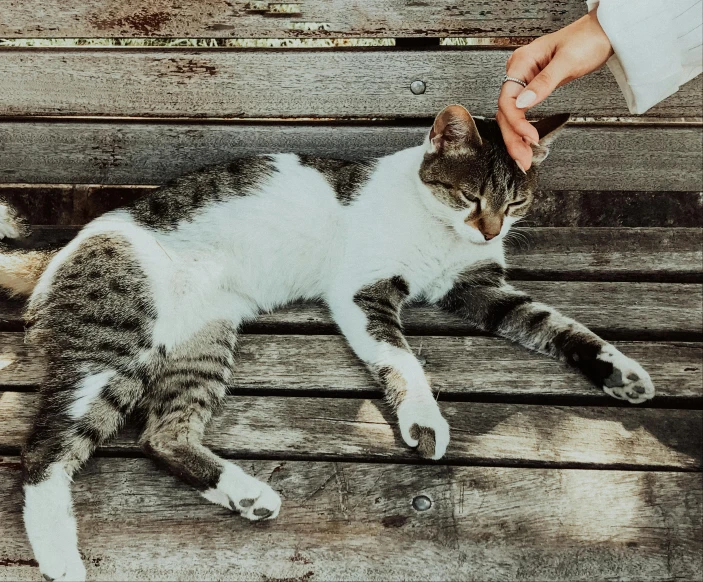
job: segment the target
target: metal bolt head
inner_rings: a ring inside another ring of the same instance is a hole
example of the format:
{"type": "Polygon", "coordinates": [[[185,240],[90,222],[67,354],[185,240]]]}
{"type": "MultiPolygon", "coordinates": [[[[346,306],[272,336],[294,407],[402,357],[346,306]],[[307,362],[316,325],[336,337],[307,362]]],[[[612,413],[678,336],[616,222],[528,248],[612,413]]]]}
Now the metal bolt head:
{"type": "Polygon", "coordinates": [[[419,95],[424,93],[426,89],[426,85],[423,81],[419,80],[416,80],[411,83],[410,88],[411,92],[416,95],[419,95]]]}
{"type": "Polygon", "coordinates": [[[432,502],[429,497],[423,495],[419,495],[413,499],[412,505],[415,510],[420,511],[425,511],[431,508],[432,502]]]}

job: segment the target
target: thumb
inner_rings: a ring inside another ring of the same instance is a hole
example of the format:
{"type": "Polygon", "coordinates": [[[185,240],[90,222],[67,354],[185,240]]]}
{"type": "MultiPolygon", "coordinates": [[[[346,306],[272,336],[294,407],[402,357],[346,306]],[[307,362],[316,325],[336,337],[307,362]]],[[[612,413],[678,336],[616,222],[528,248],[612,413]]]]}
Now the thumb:
{"type": "Polygon", "coordinates": [[[518,96],[516,100],[516,107],[520,109],[525,109],[537,105],[549,96],[556,88],[560,86],[569,75],[569,71],[570,67],[567,59],[561,58],[557,56],[538,74],[532,80],[518,96]]]}

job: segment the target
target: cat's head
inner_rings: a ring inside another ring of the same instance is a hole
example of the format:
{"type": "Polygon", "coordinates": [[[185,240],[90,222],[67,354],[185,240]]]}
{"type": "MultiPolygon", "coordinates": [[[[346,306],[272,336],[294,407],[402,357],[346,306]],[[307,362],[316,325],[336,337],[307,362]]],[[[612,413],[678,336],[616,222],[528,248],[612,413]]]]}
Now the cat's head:
{"type": "Polygon", "coordinates": [[[420,180],[429,192],[431,210],[443,221],[452,226],[461,237],[477,244],[494,243],[502,238],[513,224],[526,214],[532,202],[536,188],[537,168],[549,153],[549,146],[560,129],[569,119],[569,114],[554,115],[534,123],[540,137],[539,143],[532,146],[533,154],[532,166],[525,175],[508,153],[497,122],[491,119],[473,118],[462,105],[451,105],[438,114],[426,140],[426,151],[419,173],[420,180]]]}

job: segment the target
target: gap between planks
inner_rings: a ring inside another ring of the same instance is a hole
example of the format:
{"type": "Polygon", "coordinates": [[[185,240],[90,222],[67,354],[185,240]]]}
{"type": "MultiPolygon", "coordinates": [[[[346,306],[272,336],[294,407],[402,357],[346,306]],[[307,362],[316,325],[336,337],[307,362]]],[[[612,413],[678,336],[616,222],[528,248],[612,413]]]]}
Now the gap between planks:
{"type": "MultiPolygon", "coordinates": [[[[703,192],[697,191],[682,192],[670,191],[655,192],[639,191],[563,191],[541,190],[536,195],[527,217],[519,223],[520,227],[660,227],[699,227],[703,222],[703,192]]],[[[79,226],[110,210],[124,206],[158,188],[158,186],[82,184],[0,184],[0,198],[15,207],[23,218],[31,224],[71,226],[79,226]]]]}

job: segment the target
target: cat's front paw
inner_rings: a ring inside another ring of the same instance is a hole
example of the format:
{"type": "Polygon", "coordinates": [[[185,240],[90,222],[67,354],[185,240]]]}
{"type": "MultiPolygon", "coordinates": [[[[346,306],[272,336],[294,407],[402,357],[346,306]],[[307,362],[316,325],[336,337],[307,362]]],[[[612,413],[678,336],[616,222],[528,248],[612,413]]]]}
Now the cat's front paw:
{"type": "Polygon", "coordinates": [[[55,559],[42,559],[40,562],[40,571],[44,580],[50,581],[85,582],[86,578],[86,570],[79,556],[77,551],[61,552],[55,556],[55,559]]]}
{"type": "Polygon", "coordinates": [[[422,457],[437,460],[443,456],[449,443],[449,427],[442,415],[436,402],[429,391],[426,397],[416,398],[408,397],[398,406],[397,413],[401,434],[405,442],[411,447],[416,448],[422,457]]]}
{"type": "Polygon", "coordinates": [[[216,489],[210,489],[202,494],[206,499],[230,509],[243,517],[252,521],[259,521],[273,519],[278,516],[281,505],[281,497],[269,485],[247,474],[241,469],[235,465],[230,465],[225,468],[220,478],[216,489]]]}
{"type": "Polygon", "coordinates": [[[649,375],[640,364],[618,351],[612,346],[606,346],[598,356],[599,360],[611,363],[613,367],[612,374],[604,380],[603,390],[609,395],[621,400],[626,400],[632,403],[641,403],[653,398],[655,391],[653,383],[649,375]]]}

